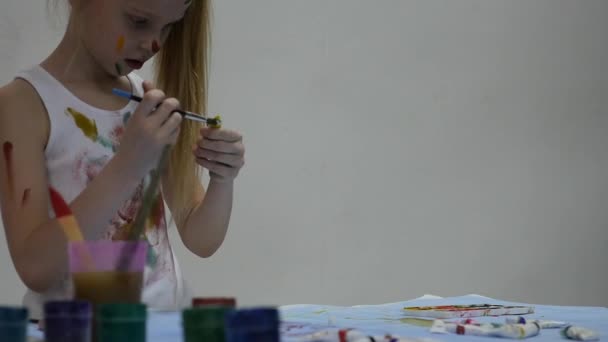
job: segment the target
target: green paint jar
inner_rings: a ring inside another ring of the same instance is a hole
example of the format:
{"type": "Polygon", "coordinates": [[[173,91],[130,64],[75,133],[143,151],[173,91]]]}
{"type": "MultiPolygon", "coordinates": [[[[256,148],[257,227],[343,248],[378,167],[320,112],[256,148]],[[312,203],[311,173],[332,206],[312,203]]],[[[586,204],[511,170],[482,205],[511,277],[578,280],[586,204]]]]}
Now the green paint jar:
{"type": "Polygon", "coordinates": [[[232,308],[221,306],[209,306],[205,307],[188,308],[182,311],[182,323],[184,342],[225,342],[225,318],[227,313],[233,310],[232,308]]]}
{"type": "Polygon", "coordinates": [[[145,304],[137,304],[121,303],[119,304],[103,304],[98,307],[96,314],[96,328],[97,342],[146,342],[146,336],[147,308],[145,304]]]}

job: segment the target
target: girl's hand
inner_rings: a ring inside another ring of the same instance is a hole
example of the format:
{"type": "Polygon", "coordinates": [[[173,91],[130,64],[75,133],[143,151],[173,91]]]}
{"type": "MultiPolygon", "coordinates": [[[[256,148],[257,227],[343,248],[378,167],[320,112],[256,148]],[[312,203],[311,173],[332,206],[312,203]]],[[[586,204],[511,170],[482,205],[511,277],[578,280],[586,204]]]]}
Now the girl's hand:
{"type": "Polygon", "coordinates": [[[205,127],[200,130],[201,136],[193,150],[194,155],[198,164],[209,170],[210,176],[212,181],[221,182],[231,182],[235,179],[245,162],[244,159],[245,149],[243,143],[242,135],[235,131],[205,127]]]}
{"type": "Polygon", "coordinates": [[[167,98],[161,90],[155,89],[151,83],[146,81],[144,85],[144,94],[143,99],[127,123],[124,134],[117,152],[129,165],[135,168],[139,175],[143,175],[156,167],[164,146],[174,144],[179,134],[179,130],[182,119],[181,115],[175,111],[180,105],[178,100],[174,98],[167,98]]]}

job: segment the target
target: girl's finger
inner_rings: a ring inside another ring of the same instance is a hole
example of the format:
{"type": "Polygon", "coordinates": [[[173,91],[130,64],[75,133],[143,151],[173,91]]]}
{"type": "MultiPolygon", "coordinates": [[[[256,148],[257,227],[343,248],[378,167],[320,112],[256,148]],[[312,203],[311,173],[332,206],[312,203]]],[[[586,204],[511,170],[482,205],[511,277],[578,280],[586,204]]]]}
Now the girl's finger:
{"type": "Polygon", "coordinates": [[[202,158],[207,160],[221,163],[230,167],[235,167],[239,168],[243,166],[244,161],[242,156],[232,154],[220,153],[213,151],[205,149],[197,149],[195,152],[195,156],[198,158],[202,158]]]}

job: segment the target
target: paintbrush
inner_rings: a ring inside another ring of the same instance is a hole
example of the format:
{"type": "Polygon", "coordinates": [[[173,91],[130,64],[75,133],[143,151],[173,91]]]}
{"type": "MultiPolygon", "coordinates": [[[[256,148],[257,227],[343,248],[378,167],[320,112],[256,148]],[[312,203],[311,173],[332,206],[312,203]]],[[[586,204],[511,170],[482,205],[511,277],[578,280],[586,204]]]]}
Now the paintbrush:
{"type": "MultiPolygon", "coordinates": [[[[198,114],[178,109],[176,112],[180,113],[184,119],[186,119],[204,123],[210,127],[217,128],[221,126],[221,118],[219,115],[212,118],[208,118],[198,114]]],[[[143,99],[140,97],[120,89],[114,88],[112,91],[114,94],[140,103],[143,99]]]]}
{"type": "Polygon", "coordinates": [[[51,187],[49,189],[51,200],[52,205],[58,221],[63,229],[66,236],[69,241],[84,241],[84,237],[76,220],[68,205],[64,200],[60,193],[51,187]]]}
{"type": "MultiPolygon", "coordinates": [[[[57,219],[63,230],[65,235],[69,242],[84,242],[84,237],[77,221],[71,210],[60,193],[50,186],[49,189],[51,203],[57,219]]],[[[92,257],[87,249],[85,247],[84,252],[85,264],[89,272],[94,270],[94,263],[92,257]]]]}
{"type": "MultiPolygon", "coordinates": [[[[150,182],[144,192],[141,205],[134,220],[128,235],[128,240],[137,241],[144,233],[147,219],[150,213],[159,189],[161,177],[170,155],[170,145],[168,145],[164,148],[156,169],[151,172],[150,182]]],[[[132,256],[128,248],[124,248],[118,260],[117,270],[126,269],[130,262],[132,256]]]]}
{"type": "Polygon", "coordinates": [[[156,169],[152,171],[149,185],[144,192],[141,205],[131,227],[128,237],[129,240],[137,240],[144,232],[146,221],[150,213],[160,186],[160,180],[167,163],[170,153],[170,147],[168,144],[164,149],[156,169]]]}

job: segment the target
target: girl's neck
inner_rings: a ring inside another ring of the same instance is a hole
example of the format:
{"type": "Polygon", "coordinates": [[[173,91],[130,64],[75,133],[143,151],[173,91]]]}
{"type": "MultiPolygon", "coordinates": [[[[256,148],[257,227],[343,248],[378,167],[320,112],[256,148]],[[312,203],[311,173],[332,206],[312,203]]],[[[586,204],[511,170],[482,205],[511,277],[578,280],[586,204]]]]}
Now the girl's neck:
{"type": "Polygon", "coordinates": [[[110,87],[114,87],[124,82],[120,78],[105,71],[90,54],[73,29],[73,25],[70,23],[63,38],[57,47],[40,65],[58,80],[65,85],[74,85],[92,87],[98,87],[102,89],[106,89],[110,87]]]}

